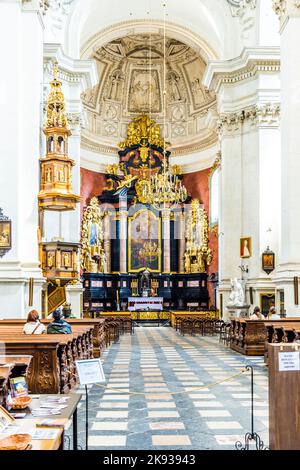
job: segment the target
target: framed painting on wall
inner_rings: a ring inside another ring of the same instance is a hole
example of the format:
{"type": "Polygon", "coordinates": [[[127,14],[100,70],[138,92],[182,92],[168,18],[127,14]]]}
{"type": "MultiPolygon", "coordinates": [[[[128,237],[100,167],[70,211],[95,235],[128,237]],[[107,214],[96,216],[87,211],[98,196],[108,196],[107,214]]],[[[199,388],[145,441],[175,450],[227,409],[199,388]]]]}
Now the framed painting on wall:
{"type": "Polygon", "coordinates": [[[240,257],[245,259],[246,258],[250,258],[252,255],[252,238],[250,237],[244,237],[240,239],[240,257]]]}
{"type": "Polygon", "coordinates": [[[140,272],[146,269],[152,272],[161,272],[161,221],[160,217],[155,215],[150,209],[143,209],[138,211],[131,217],[129,217],[128,230],[128,268],[129,272],[140,272]]]}
{"type": "Polygon", "coordinates": [[[11,241],[11,221],[0,221],[0,248],[3,249],[9,250],[12,246],[11,241]]]}

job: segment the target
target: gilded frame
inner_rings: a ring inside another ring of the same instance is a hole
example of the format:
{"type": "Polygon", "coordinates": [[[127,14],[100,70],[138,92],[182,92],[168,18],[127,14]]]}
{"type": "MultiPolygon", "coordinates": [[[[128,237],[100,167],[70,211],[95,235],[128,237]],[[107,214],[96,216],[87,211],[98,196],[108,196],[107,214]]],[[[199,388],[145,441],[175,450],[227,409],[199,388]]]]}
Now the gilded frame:
{"type": "Polygon", "coordinates": [[[162,221],[160,217],[155,215],[155,213],[149,209],[144,208],[135,212],[133,216],[128,217],[128,273],[139,273],[147,269],[153,273],[161,273],[162,267],[162,221]],[[150,213],[152,218],[158,222],[158,269],[152,269],[146,266],[144,266],[138,269],[132,269],[132,239],[131,235],[132,223],[142,212],[150,213]]]}
{"type": "Polygon", "coordinates": [[[252,257],[252,237],[243,237],[241,238],[240,239],[240,257],[243,259],[247,259],[252,257]],[[247,252],[245,251],[246,249],[247,251],[247,252]]]}
{"type": "MultiPolygon", "coordinates": [[[[275,290],[272,292],[262,292],[259,294],[259,298],[260,310],[262,314],[263,312],[263,300],[266,299],[270,299],[270,302],[274,301],[276,304],[276,295],[275,290]]],[[[266,313],[268,313],[267,311],[266,313]]]]}

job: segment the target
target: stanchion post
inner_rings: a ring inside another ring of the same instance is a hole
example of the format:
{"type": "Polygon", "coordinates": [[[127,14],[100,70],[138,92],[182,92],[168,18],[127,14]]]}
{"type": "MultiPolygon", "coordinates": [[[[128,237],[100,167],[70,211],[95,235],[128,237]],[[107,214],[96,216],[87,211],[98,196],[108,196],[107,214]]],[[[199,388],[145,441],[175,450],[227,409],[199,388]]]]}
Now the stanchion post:
{"type": "Polygon", "coordinates": [[[86,399],[86,450],[88,450],[88,390],[87,385],[85,385],[86,399]]]}
{"type": "Polygon", "coordinates": [[[245,441],[244,446],[241,441],[237,441],[235,445],[236,450],[250,450],[250,446],[252,443],[256,450],[268,450],[264,443],[258,434],[254,431],[254,370],[252,365],[247,365],[245,369],[251,373],[251,432],[245,433],[245,441]]]}

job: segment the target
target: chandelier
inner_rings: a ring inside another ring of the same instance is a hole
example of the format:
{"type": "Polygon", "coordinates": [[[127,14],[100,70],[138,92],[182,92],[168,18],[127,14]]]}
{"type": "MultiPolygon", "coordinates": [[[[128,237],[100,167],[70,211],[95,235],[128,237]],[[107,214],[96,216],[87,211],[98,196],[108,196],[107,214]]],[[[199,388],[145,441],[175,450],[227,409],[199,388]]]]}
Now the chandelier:
{"type": "MultiPolygon", "coordinates": [[[[144,201],[150,204],[157,210],[162,210],[173,207],[185,202],[188,196],[187,191],[180,178],[181,168],[176,165],[170,168],[166,150],[166,143],[163,138],[163,159],[161,171],[150,177],[148,181],[141,181],[139,186],[140,186],[144,201]]],[[[166,81],[166,73],[167,69],[166,58],[166,3],[163,3],[164,11],[164,61],[163,82],[164,86],[163,95],[164,123],[164,129],[166,129],[166,102],[167,98],[166,81]]],[[[150,75],[151,73],[151,60],[149,60],[150,75]]],[[[150,51],[151,49],[151,30],[150,32],[150,51]]],[[[150,96],[150,114],[151,112],[151,94],[150,96]]]]}
{"type": "Polygon", "coordinates": [[[142,258],[156,259],[160,254],[160,250],[158,249],[158,245],[154,242],[149,241],[144,244],[143,248],[139,251],[138,255],[141,259],[142,258]]]}
{"type": "Polygon", "coordinates": [[[185,202],[188,196],[186,188],[183,185],[178,173],[178,167],[174,167],[170,168],[170,165],[165,161],[163,164],[163,168],[161,173],[158,173],[150,179],[151,192],[149,196],[151,200],[151,203],[155,208],[160,209],[180,204],[185,202]]]}

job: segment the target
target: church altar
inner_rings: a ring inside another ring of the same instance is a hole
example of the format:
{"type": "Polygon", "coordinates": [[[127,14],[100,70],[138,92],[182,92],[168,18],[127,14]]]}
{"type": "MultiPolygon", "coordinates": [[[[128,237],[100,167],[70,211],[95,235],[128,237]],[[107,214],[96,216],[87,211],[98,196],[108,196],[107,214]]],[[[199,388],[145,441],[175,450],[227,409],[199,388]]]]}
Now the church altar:
{"type": "Polygon", "coordinates": [[[119,144],[119,164],[108,165],[105,176],[107,185],[98,197],[93,197],[84,212],[82,221],[81,252],[81,266],[84,290],[83,299],[84,312],[98,312],[119,310],[160,312],[193,308],[207,310],[209,305],[208,284],[208,268],[212,260],[212,251],[209,247],[209,225],[208,216],[200,200],[189,197],[183,183],[183,173],[178,165],[171,165],[169,158],[171,154],[167,149],[168,145],[161,136],[160,126],[144,114],[132,120],[128,127],[126,140],[119,144]]]}
{"type": "Polygon", "coordinates": [[[162,311],[163,309],[163,301],[164,301],[163,297],[129,297],[128,300],[128,310],[130,311],[151,310],[158,310],[162,311]]]}

